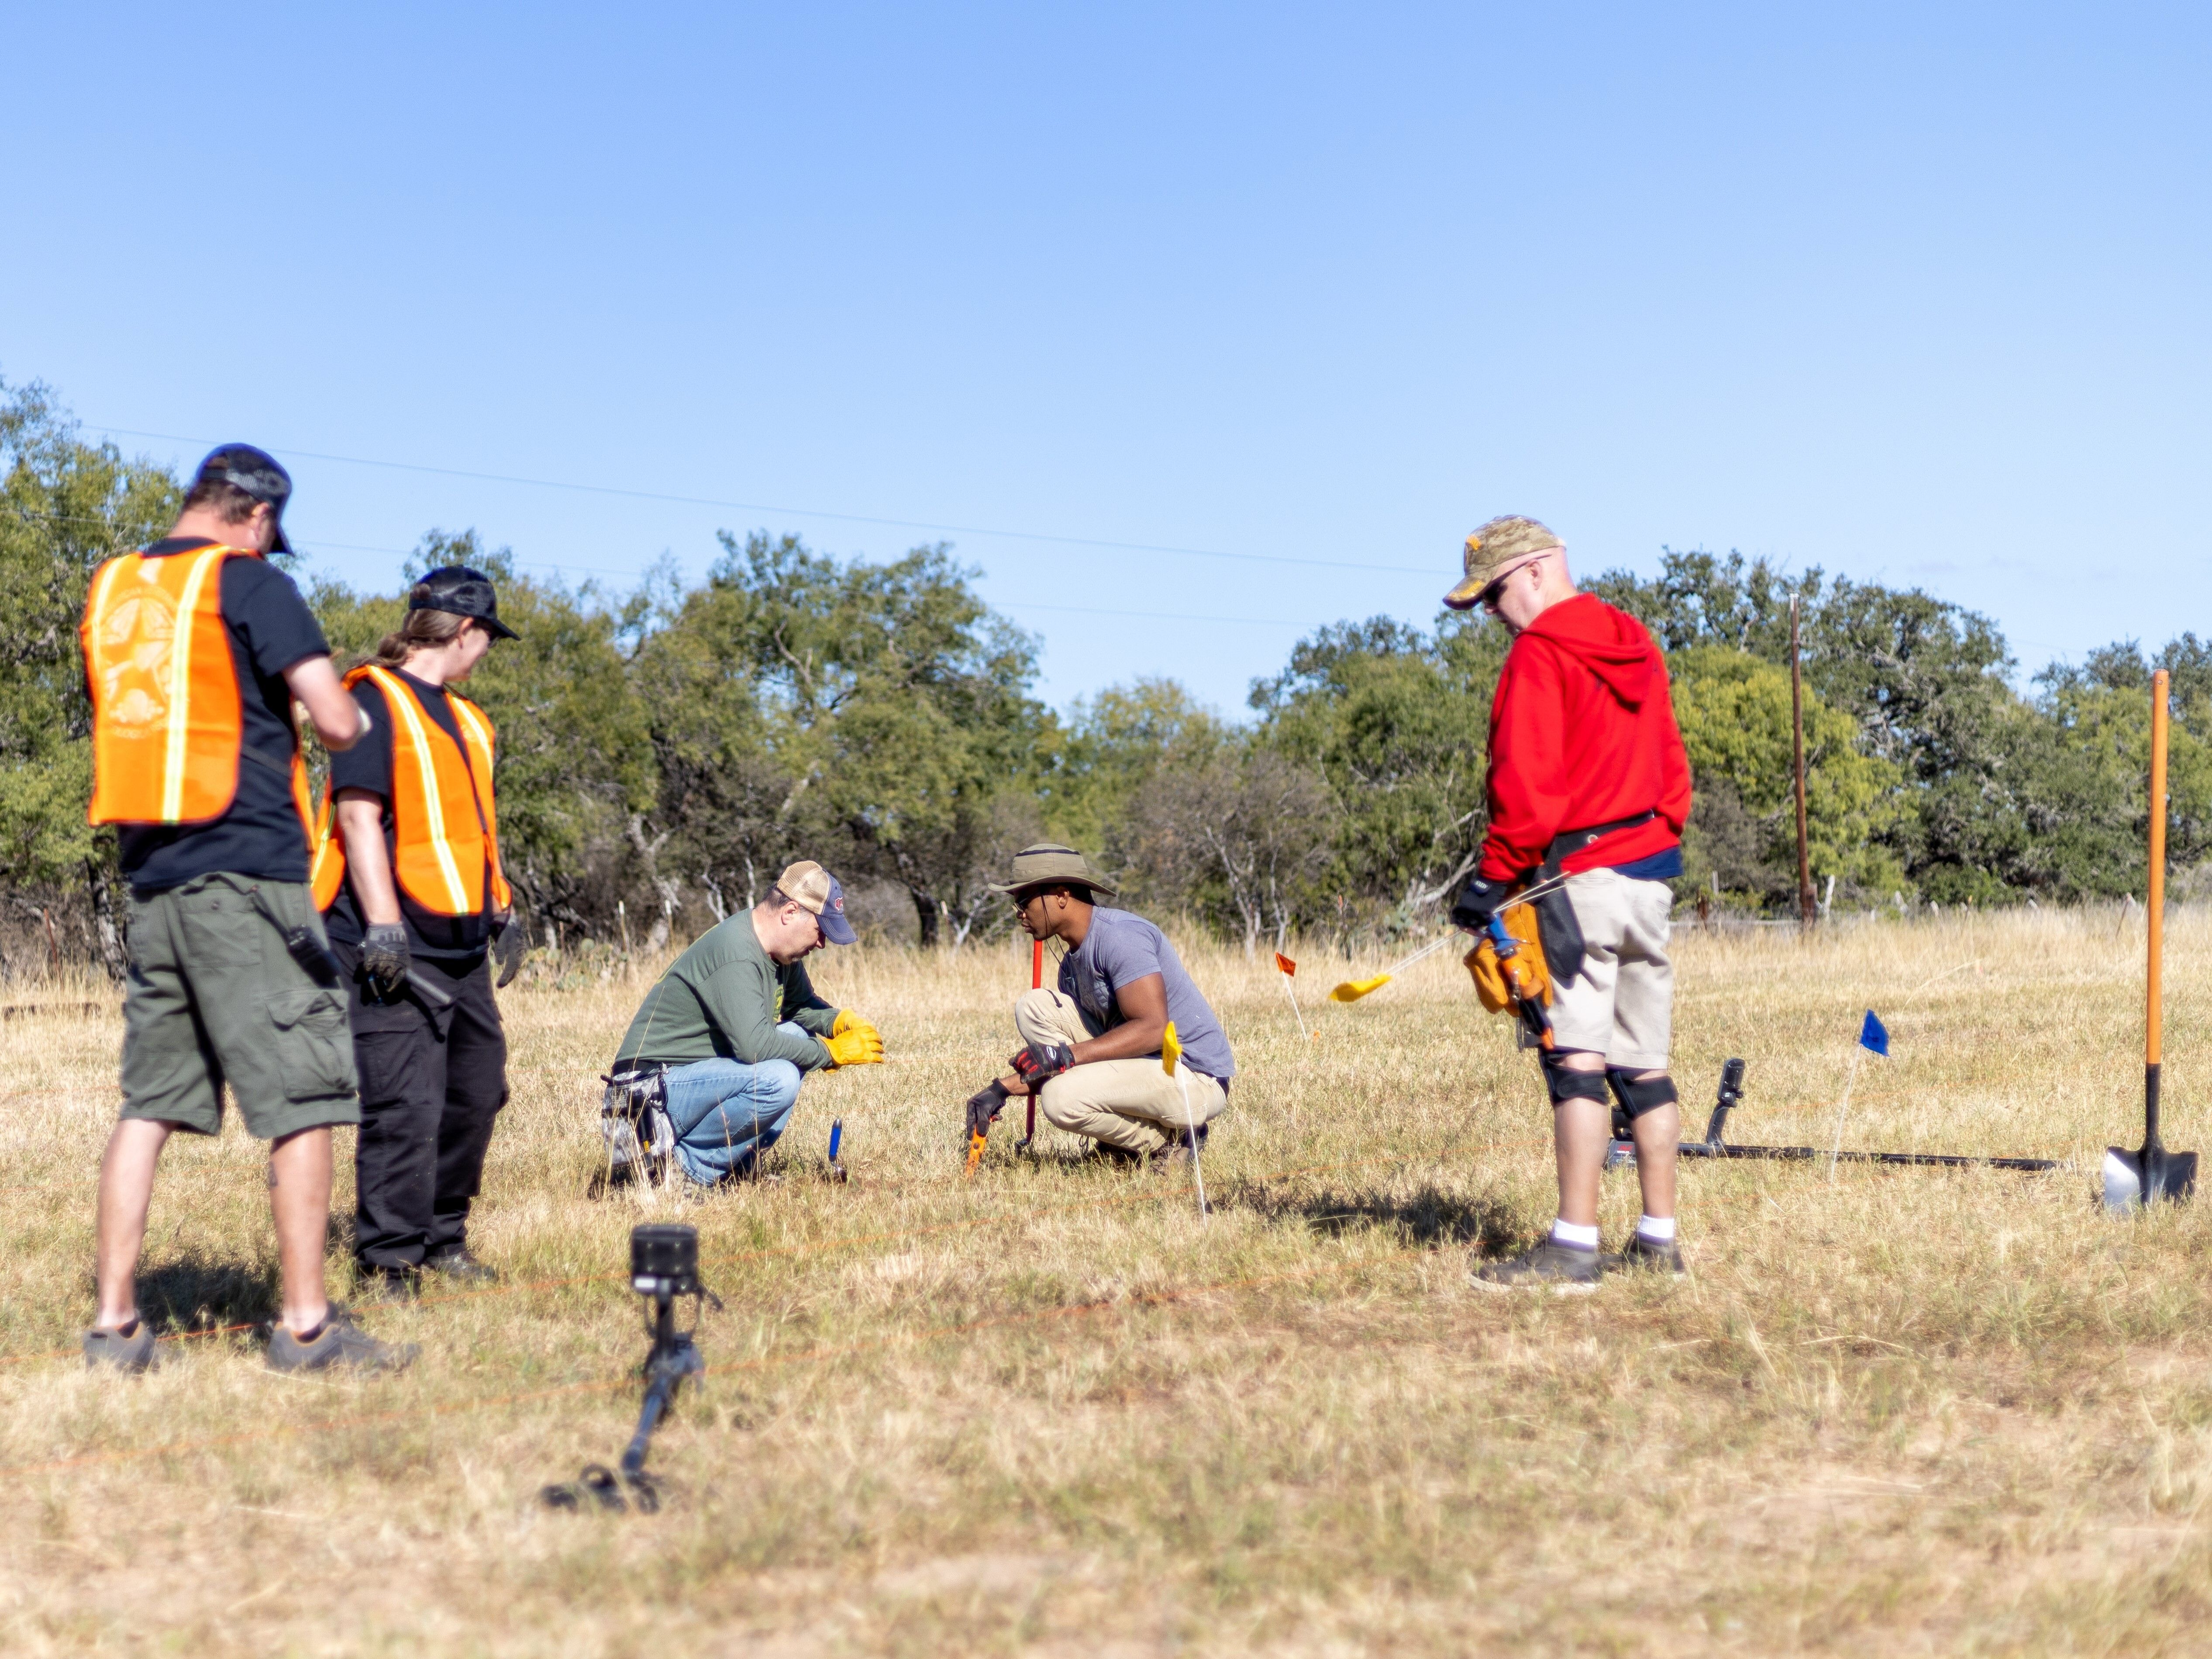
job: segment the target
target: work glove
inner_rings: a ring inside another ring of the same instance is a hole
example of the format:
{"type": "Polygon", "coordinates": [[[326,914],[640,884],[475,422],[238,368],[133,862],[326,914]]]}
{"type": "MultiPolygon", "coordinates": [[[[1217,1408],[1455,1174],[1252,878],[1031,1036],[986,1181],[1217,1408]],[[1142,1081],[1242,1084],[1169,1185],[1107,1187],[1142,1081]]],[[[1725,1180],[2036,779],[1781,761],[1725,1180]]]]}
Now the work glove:
{"type": "Polygon", "coordinates": [[[997,1119],[1009,1097],[1007,1091],[1002,1084],[994,1079],[983,1089],[969,1097],[966,1103],[966,1133],[971,1140],[977,1136],[987,1136],[991,1124],[997,1119]]]}
{"type": "Polygon", "coordinates": [[[881,1063],[884,1057],[883,1041],[872,1027],[859,1025],[823,1040],[833,1063],[839,1066],[881,1063]]]}
{"type": "Polygon", "coordinates": [[[880,1032],[872,1024],[848,1009],[841,1009],[836,1013],[832,1030],[832,1036],[841,1036],[852,1031],[861,1031],[873,1036],[880,1042],[880,1032]]]}
{"type": "Polygon", "coordinates": [[[514,980],[519,971],[526,951],[527,941],[526,933],[519,915],[511,913],[493,939],[491,954],[498,968],[495,986],[502,989],[514,980]]]}
{"type": "Polygon", "coordinates": [[[1047,1081],[1070,1068],[1074,1063],[1072,1048],[1066,1045],[1042,1042],[1033,1042],[1010,1058],[1009,1066],[1034,1093],[1047,1081]]]}
{"type": "Polygon", "coordinates": [[[365,928],[362,963],[362,974],[380,997],[387,999],[397,996],[405,985],[410,963],[410,951],[406,929],[402,924],[371,924],[365,928]]]}
{"type": "Polygon", "coordinates": [[[1455,927],[1480,934],[1507,899],[1507,884],[1477,875],[1470,880],[1451,908],[1449,918],[1455,927]]]}

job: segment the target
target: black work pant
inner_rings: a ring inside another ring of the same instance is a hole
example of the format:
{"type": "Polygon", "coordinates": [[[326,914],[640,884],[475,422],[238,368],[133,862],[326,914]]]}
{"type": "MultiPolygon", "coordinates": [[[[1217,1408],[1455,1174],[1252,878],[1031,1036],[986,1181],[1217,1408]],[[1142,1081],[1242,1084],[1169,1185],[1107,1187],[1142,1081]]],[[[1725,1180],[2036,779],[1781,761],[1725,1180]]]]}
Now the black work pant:
{"type": "Polygon", "coordinates": [[[437,963],[417,961],[413,972],[453,999],[446,1006],[410,982],[396,998],[380,1002],[359,973],[359,949],[337,946],[352,983],[349,1006],[361,1103],[356,1159],[356,1256],[364,1268],[406,1271],[463,1247],[471,1201],[477,1194],[496,1115],[507,1102],[506,1046],[488,960],[457,974],[437,963]]]}

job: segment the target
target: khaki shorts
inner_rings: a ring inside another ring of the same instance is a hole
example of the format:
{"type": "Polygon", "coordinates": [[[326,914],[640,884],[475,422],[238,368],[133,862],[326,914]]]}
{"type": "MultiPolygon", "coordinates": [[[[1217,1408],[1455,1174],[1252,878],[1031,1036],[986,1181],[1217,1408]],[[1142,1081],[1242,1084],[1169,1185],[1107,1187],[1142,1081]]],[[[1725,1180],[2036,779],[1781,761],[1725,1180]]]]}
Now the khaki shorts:
{"type": "Polygon", "coordinates": [[[125,990],[122,1117],[161,1121],[209,1135],[221,1132],[222,1085],[227,1082],[251,1134],[267,1140],[324,1125],[359,1122],[352,1042],[343,989],[320,986],[287,950],[283,933],[256,902],[257,895],[287,927],[307,926],[319,940],[325,937],[306,886],[219,872],[130,902],[131,961],[125,990]]]}
{"type": "MultiPolygon", "coordinates": [[[[1218,1081],[1181,1063],[1174,1077],[1167,1075],[1159,1060],[1133,1058],[1082,1063],[1047,1081],[1038,1098],[1042,1115],[1052,1126],[1130,1152],[1151,1152],[1170,1143],[1177,1130],[1205,1124],[1226,1109],[1226,1092],[1218,1081]]],[[[1074,1000],[1049,988],[1024,993],[1015,1004],[1015,1022],[1021,1042],[1074,1044],[1091,1038],[1074,1000]]]]}
{"type": "Polygon", "coordinates": [[[1603,1054],[1609,1066],[1634,1071],[1667,1069],[1671,1031],[1672,964],[1668,954],[1673,894],[1666,881],[1629,878],[1613,870],[1598,870],[1571,876],[1565,887],[1584,937],[1585,957],[1581,973],[1569,987],[1555,986],[1551,1014],[1557,1048],[1603,1054]]]}

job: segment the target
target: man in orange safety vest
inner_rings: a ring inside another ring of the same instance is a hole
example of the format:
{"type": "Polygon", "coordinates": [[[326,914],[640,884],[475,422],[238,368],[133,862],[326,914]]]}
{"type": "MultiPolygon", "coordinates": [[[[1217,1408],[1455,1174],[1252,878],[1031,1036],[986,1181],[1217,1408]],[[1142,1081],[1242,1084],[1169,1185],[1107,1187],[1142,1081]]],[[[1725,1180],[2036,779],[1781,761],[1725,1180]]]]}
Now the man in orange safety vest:
{"type": "Polygon", "coordinates": [[[160,1153],[174,1131],[217,1134],[226,1082],[251,1133],[270,1142],[269,1186],[278,1249],[282,1306],[266,1359],[277,1370],[391,1370],[413,1356],[373,1340],[325,1296],[324,1259],[332,1170],[331,1125],[356,1122],[354,1067],[338,975],[309,895],[306,775],[292,705],[298,700],[328,750],[346,750],[368,729],[334,674],[323,635],[290,579],[265,559],[290,550],[280,522],[292,483],[278,462],[250,445],[224,445],[202,463],[170,533],[147,548],[106,561],[93,576],[81,634],[93,718],[94,787],[89,821],[118,829],[120,867],[130,885],[121,1111],[101,1165],[97,1224],[97,1316],[82,1344],[88,1364],[136,1373],[157,1363],[155,1330],[138,1309],[135,1280],[160,1153]]]}

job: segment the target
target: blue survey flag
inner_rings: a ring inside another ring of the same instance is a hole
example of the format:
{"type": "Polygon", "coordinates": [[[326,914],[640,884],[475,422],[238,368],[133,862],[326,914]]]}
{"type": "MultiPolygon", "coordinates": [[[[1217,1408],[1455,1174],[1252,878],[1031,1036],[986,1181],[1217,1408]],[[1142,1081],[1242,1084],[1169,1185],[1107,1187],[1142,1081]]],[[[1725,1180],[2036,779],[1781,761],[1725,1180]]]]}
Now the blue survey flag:
{"type": "Polygon", "coordinates": [[[1858,1041],[1863,1047],[1886,1058],[1889,1053],[1887,1030],[1870,1008],[1866,1012],[1858,1041]]]}

